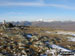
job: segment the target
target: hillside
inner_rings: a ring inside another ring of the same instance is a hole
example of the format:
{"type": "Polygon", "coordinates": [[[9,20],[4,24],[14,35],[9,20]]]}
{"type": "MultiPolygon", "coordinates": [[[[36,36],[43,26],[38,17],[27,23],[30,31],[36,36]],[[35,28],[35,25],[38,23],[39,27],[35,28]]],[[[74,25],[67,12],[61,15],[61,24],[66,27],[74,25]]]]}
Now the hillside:
{"type": "Polygon", "coordinates": [[[60,29],[64,30],[75,31],[75,22],[69,21],[62,22],[60,21],[55,21],[53,22],[32,22],[32,25],[34,26],[38,26],[42,27],[40,26],[45,27],[51,27],[55,29],[60,29]]]}
{"type": "Polygon", "coordinates": [[[33,26],[44,27],[48,27],[49,29],[49,27],[54,29],[63,30],[71,31],[75,31],[75,21],[62,21],[64,22],[60,21],[54,21],[50,22],[38,21],[28,22],[30,21],[22,21],[20,22],[11,22],[15,25],[19,25],[23,26],[21,25],[26,26],[33,26]]]}

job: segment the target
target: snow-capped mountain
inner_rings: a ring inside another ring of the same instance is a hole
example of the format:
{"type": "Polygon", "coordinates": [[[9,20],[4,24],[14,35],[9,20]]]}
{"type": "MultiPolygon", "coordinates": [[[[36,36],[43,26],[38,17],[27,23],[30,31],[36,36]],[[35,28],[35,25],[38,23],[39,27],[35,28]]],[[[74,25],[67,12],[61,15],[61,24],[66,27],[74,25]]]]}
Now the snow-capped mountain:
{"type": "Polygon", "coordinates": [[[48,19],[39,19],[35,21],[46,22],[53,22],[58,20],[48,19]]]}

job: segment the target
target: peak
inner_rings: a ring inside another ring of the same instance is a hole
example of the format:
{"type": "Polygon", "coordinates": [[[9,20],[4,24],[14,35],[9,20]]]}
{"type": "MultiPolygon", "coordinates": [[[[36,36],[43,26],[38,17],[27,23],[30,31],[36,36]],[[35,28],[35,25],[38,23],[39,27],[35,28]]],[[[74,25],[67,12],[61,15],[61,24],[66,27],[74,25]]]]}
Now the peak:
{"type": "Polygon", "coordinates": [[[40,19],[36,21],[47,22],[53,22],[58,20],[46,19],[48,20],[44,19],[40,19]]]}

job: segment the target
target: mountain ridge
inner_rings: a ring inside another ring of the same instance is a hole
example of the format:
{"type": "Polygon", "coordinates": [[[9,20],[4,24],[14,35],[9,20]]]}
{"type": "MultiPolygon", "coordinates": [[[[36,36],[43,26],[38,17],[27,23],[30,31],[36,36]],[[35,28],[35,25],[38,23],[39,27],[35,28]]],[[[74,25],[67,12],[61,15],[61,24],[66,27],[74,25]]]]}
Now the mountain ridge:
{"type": "Polygon", "coordinates": [[[33,22],[27,21],[18,21],[16,22],[11,22],[12,24],[17,25],[29,26],[33,26],[44,27],[50,27],[54,29],[59,29],[66,30],[75,31],[75,21],[54,21],[50,22],[38,21],[31,21],[33,22]]]}

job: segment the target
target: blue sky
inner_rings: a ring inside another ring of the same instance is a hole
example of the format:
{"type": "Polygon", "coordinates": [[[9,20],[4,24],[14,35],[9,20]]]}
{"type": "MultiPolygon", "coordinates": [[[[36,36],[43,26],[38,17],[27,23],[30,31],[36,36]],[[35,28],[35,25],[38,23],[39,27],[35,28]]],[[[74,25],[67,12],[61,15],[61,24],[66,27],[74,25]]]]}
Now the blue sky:
{"type": "Polygon", "coordinates": [[[33,21],[41,19],[50,20],[59,20],[57,21],[62,20],[60,21],[67,20],[74,20],[75,22],[75,0],[0,0],[0,21],[6,20],[9,21],[33,21]]]}

